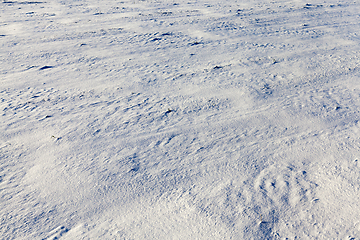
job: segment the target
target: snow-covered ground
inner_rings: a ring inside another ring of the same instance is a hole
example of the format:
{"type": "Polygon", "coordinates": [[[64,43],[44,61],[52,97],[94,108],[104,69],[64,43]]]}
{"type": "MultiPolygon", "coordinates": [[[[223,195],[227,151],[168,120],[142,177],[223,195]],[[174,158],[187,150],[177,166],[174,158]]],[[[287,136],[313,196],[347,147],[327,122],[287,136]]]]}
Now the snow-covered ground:
{"type": "Polygon", "coordinates": [[[2,0],[0,7],[0,239],[310,239],[360,239],[360,1],[253,0],[178,0],[126,0],[120,1],[74,0],[18,1],[2,0]]]}

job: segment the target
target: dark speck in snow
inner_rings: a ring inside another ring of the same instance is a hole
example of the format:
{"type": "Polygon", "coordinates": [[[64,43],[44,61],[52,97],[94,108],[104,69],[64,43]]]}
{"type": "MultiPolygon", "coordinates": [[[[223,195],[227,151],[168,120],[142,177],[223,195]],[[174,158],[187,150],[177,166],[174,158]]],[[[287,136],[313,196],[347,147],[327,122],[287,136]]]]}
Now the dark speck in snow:
{"type": "Polygon", "coordinates": [[[39,69],[39,70],[43,70],[53,68],[53,66],[44,66],[39,69]]]}
{"type": "Polygon", "coordinates": [[[158,41],[162,39],[160,38],[155,38],[150,41],[158,41]]]}
{"type": "Polygon", "coordinates": [[[203,43],[199,42],[195,41],[197,42],[190,43],[190,46],[193,46],[198,45],[203,43]]]}

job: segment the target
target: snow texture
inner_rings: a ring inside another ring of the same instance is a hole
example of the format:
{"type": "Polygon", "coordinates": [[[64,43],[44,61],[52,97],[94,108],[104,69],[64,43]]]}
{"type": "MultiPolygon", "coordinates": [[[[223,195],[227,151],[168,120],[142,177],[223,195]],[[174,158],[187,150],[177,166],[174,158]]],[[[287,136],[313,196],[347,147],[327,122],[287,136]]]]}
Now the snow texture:
{"type": "Polygon", "coordinates": [[[294,239],[360,239],[360,164],[358,160],[360,156],[360,2],[356,1],[252,0],[188,0],[125,0],[119,1],[75,0],[17,1],[1,0],[0,7],[0,239],[294,239]]]}

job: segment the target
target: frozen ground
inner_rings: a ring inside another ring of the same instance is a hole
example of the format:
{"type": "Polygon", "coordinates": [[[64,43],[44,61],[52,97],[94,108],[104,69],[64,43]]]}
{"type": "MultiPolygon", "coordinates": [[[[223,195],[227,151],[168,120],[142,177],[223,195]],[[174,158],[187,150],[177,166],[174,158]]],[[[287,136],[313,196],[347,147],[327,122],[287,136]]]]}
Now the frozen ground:
{"type": "Polygon", "coordinates": [[[0,239],[310,239],[360,239],[360,164],[358,160],[360,156],[360,3],[356,1],[251,0],[247,1],[181,0],[118,1],[74,0],[17,1],[2,0],[0,6],[0,239]]]}

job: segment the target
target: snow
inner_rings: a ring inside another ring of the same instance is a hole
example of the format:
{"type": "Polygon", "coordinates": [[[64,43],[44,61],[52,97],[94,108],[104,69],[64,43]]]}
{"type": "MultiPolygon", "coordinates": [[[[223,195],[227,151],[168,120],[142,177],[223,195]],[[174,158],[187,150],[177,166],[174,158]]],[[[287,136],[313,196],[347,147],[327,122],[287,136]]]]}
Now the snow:
{"type": "Polygon", "coordinates": [[[360,2],[334,0],[309,2],[301,0],[202,1],[127,0],[119,1],[74,0],[20,1],[0,2],[0,236],[7,239],[360,239],[359,182],[360,120],[360,40],[359,36],[360,2]]]}

